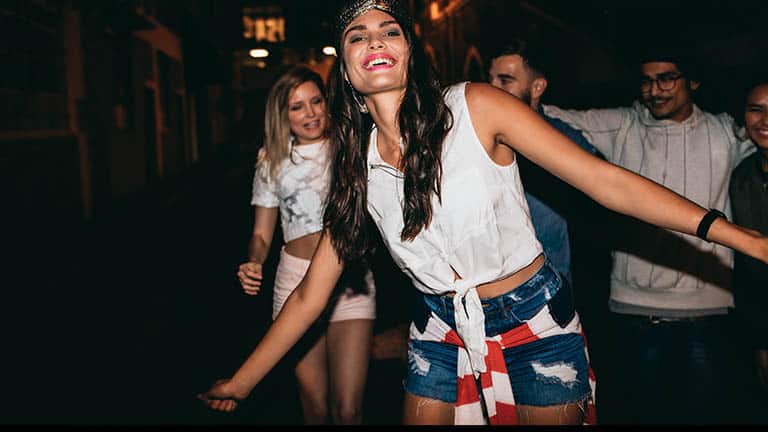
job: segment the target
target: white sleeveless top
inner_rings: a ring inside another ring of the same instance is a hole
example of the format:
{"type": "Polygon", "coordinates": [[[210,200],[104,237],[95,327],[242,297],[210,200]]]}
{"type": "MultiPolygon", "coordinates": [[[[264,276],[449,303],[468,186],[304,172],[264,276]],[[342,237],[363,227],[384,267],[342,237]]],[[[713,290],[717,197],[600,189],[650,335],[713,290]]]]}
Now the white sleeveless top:
{"type": "Polygon", "coordinates": [[[321,231],[325,202],[328,191],[330,175],[327,139],[321,142],[292,146],[289,157],[281,163],[275,180],[269,176],[269,167],[260,153],[254,174],[251,205],[271,208],[279,206],[284,240],[286,243],[302,236],[321,231]]]}
{"type": "Polygon", "coordinates": [[[453,115],[454,123],[443,143],[442,205],[435,195],[432,200],[433,216],[430,226],[419,233],[413,241],[402,241],[400,237],[404,225],[402,212],[403,192],[403,176],[397,169],[383,161],[377,149],[377,129],[371,131],[368,155],[368,209],[396,263],[411,279],[416,288],[427,294],[456,293],[454,301],[457,331],[468,351],[473,370],[477,373],[485,370],[484,357],[486,352],[483,310],[475,286],[501,279],[530,264],[543,250],[536,238],[520,179],[516,161],[507,166],[497,165],[489,156],[476,135],[469,113],[465,97],[466,82],[450,86],[445,95],[445,100],[453,115]],[[462,278],[454,282],[454,270],[462,278]],[[462,307],[462,299],[466,299],[466,308],[462,307]]]}

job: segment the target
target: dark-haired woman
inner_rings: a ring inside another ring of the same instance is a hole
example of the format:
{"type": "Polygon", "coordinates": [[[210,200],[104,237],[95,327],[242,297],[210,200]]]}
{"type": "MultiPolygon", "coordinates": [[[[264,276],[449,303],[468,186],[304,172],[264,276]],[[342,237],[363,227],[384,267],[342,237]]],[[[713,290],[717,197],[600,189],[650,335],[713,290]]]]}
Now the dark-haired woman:
{"type": "Polygon", "coordinates": [[[211,408],[231,411],[301,335],[324,306],[346,261],[365,253],[368,245],[364,230],[366,214],[371,216],[395,261],[423,295],[412,324],[403,422],[410,424],[492,423],[577,424],[592,420],[588,409],[594,399],[584,342],[566,285],[544,256],[531,224],[515,160],[516,151],[583,191],[607,207],[657,225],[693,235],[699,229],[710,240],[732,247],[764,261],[768,260],[768,239],[708,214],[705,209],[648,180],[595,157],[565,138],[515,97],[488,85],[460,83],[443,92],[417,39],[402,1],[361,0],[346,2],[338,15],[337,50],[340,56],[331,75],[329,101],[333,122],[334,165],[333,184],[324,218],[325,231],[305,277],[264,339],[233,377],[201,395],[211,408]]]}

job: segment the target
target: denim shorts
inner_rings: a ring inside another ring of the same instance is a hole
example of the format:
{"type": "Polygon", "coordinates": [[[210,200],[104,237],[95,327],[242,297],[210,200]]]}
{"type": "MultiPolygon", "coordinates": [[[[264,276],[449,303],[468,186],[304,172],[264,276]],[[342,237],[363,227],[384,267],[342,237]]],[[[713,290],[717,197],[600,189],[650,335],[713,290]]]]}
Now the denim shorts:
{"type": "MultiPolygon", "coordinates": [[[[556,335],[532,341],[523,345],[503,350],[516,404],[535,406],[547,406],[581,402],[593,395],[589,382],[589,366],[583,337],[579,332],[556,335]]],[[[494,298],[481,299],[485,315],[485,328],[487,337],[506,332],[525,323],[549,304],[550,314],[555,322],[563,328],[575,317],[571,288],[547,259],[541,269],[525,283],[506,293],[494,298]]],[[[409,366],[404,390],[414,395],[451,403],[456,402],[458,347],[446,343],[419,340],[411,338],[409,342],[408,360],[409,366]]],[[[426,327],[427,320],[438,318],[455,330],[453,298],[446,295],[441,296],[418,293],[413,324],[421,333],[426,327]]]]}

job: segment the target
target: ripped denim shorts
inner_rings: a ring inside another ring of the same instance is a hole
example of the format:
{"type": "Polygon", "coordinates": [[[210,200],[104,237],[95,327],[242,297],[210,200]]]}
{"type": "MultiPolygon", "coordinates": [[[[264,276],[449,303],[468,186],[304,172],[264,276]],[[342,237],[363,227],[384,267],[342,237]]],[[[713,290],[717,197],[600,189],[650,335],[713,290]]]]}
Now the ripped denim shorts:
{"type": "MultiPolygon", "coordinates": [[[[548,406],[582,402],[591,397],[592,391],[589,382],[589,367],[583,336],[578,332],[545,337],[519,346],[504,349],[504,355],[516,404],[535,406],[548,406]]],[[[548,259],[541,269],[525,283],[500,296],[481,300],[485,314],[486,336],[492,336],[506,332],[525,323],[548,305],[554,324],[563,328],[574,319],[579,320],[574,310],[571,286],[559,275],[548,259]]],[[[409,342],[408,360],[409,368],[404,390],[414,395],[451,403],[456,402],[458,347],[440,342],[418,340],[411,338],[409,342]]],[[[416,300],[413,325],[422,333],[429,319],[440,319],[455,330],[454,310],[452,297],[418,293],[416,300]]]]}

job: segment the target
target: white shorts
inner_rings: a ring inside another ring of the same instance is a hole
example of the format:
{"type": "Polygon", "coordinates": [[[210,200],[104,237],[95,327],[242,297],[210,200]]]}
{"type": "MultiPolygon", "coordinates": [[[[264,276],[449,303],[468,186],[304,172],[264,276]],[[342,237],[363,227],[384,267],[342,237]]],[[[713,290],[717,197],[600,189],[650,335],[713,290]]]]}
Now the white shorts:
{"type": "MultiPolygon", "coordinates": [[[[339,298],[330,318],[330,322],[358,319],[375,319],[376,315],[375,298],[375,286],[372,273],[368,270],[365,276],[365,282],[369,292],[359,294],[354,292],[352,288],[348,288],[339,298]]],[[[302,259],[286,253],[284,247],[281,250],[279,263],[276,271],[273,295],[273,320],[276,318],[287,298],[303,278],[310,264],[310,260],[302,259]]]]}

